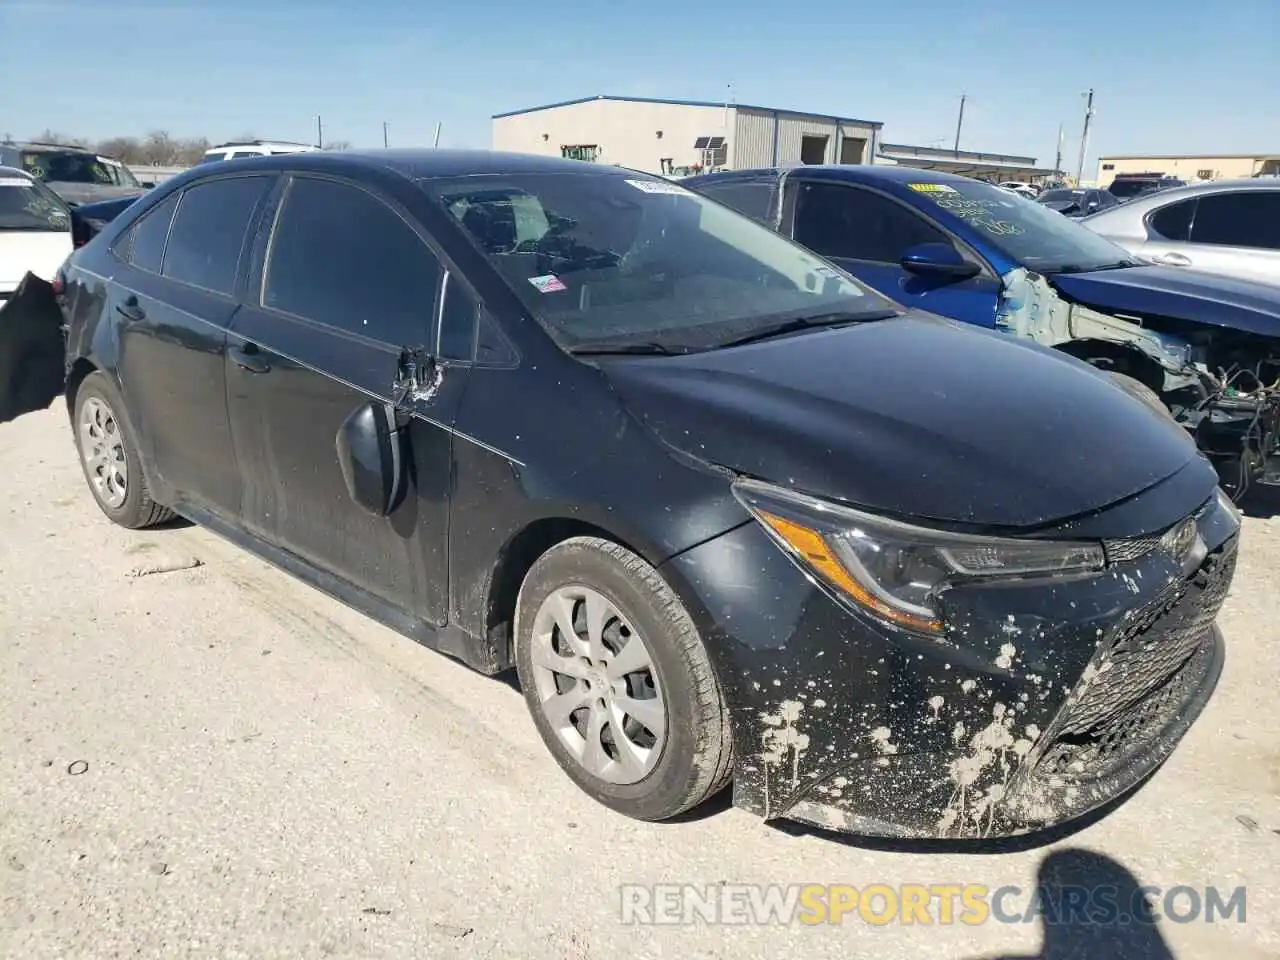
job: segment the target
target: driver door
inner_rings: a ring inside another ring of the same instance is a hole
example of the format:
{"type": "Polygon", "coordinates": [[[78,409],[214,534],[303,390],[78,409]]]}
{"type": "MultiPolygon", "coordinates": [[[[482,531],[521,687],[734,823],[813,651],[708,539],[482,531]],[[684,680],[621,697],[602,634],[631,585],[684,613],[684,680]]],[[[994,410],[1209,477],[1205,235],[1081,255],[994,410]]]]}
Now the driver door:
{"type": "Polygon", "coordinates": [[[443,263],[411,216],[391,200],[359,183],[327,177],[294,174],[258,232],[248,297],[230,329],[227,366],[228,405],[236,455],[244,476],[241,519],[253,533],[360,590],[432,624],[443,624],[447,613],[448,529],[454,419],[468,380],[469,366],[451,364],[439,355],[437,328],[443,288],[464,297],[466,288],[446,283],[443,263]],[[388,517],[375,517],[358,506],[348,493],[334,441],[347,418],[369,401],[394,404],[407,421],[408,493],[388,517]],[[435,361],[421,391],[402,398],[395,382],[405,350],[420,350],[435,361]]]}
{"type": "Polygon", "coordinates": [[[832,260],[880,292],[901,304],[977,325],[994,328],[1000,286],[985,267],[978,275],[961,280],[923,277],[905,270],[900,263],[907,250],[922,243],[948,243],[969,257],[963,244],[906,204],[854,184],[804,180],[792,185],[790,228],[792,238],[822,256],[832,260]]]}

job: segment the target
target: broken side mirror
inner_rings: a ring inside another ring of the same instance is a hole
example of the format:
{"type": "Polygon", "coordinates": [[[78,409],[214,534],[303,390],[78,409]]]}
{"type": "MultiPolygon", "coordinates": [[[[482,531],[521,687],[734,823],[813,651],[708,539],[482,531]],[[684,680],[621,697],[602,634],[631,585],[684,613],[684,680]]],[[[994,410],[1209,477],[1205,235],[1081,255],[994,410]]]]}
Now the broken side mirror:
{"type": "Polygon", "coordinates": [[[972,277],[980,272],[980,266],[965,259],[953,245],[943,242],[930,242],[917,245],[907,250],[902,256],[901,265],[904,270],[918,275],[956,279],[972,277]]]}
{"type": "Polygon", "coordinates": [[[406,461],[403,430],[398,426],[395,408],[390,404],[371,400],[357,408],[343,423],[337,432],[335,443],[340,467],[349,495],[355,503],[374,516],[387,517],[396,509],[404,495],[406,480],[406,461]]]}

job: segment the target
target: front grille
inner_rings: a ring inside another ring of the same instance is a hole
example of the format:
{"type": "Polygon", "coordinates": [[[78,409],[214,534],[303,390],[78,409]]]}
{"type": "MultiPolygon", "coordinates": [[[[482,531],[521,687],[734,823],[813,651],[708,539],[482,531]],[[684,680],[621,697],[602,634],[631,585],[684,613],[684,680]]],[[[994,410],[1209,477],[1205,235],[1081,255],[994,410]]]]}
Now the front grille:
{"type": "Polygon", "coordinates": [[[1160,536],[1104,540],[1103,545],[1106,561],[1111,564],[1134,561],[1143,557],[1150,553],[1158,547],[1161,540],[1160,536]]]}
{"type": "Polygon", "coordinates": [[[1196,656],[1208,653],[1203,641],[1222,607],[1233,576],[1237,556],[1234,542],[1208,557],[1192,578],[1172,582],[1155,600],[1129,617],[1095,655],[1088,675],[1066,707],[1037,765],[1036,774],[1083,779],[1104,776],[1132,750],[1142,749],[1150,737],[1178,711],[1203,673],[1196,656]]]}

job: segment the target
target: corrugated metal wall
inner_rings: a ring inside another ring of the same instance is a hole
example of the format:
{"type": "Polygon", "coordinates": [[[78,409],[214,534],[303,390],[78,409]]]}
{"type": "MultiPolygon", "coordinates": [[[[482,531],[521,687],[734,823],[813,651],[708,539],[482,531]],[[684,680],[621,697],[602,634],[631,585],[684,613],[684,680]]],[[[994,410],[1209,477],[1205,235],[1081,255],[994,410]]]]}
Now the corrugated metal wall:
{"type": "Polygon", "coordinates": [[[737,169],[801,163],[802,138],[806,136],[826,136],[827,140],[823,163],[840,163],[842,140],[855,139],[863,141],[860,163],[872,163],[876,130],[873,126],[844,123],[799,115],[760,110],[737,108],[734,126],[735,142],[730,144],[729,166],[737,169]]]}
{"type": "Polygon", "coordinates": [[[734,139],[730,144],[728,164],[733,169],[747,169],[774,165],[774,119],[773,112],[737,109],[734,127],[734,139]]]}

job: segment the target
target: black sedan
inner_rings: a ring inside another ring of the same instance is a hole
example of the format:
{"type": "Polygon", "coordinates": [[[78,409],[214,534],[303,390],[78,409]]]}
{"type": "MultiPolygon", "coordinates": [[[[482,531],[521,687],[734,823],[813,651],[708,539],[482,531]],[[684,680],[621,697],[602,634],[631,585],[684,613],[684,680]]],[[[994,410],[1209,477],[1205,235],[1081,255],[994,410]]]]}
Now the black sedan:
{"type": "Polygon", "coordinates": [[[1093,188],[1056,188],[1045,191],[1037,198],[1037,202],[1068,217],[1079,218],[1117,206],[1119,202],[1108,190],[1093,188]]]}
{"type": "Polygon", "coordinates": [[[88,486],[107,517],[136,529],[182,513],[416,639],[492,675],[515,666],[534,721],[554,759],[590,796],[634,818],[670,819],[733,783],[734,803],[768,818],[787,817],[860,833],[967,837],[1024,831],[1080,815],[1139,782],[1171,751],[1214,689],[1225,655],[1215,619],[1234,572],[1239,520],[1189,436],[1078,360],[896,305],[792,241],[672,182],[610,166],[474,151],[295,154],[193,170],[154,189],[73,254],[52,290],[31,282],[0,318],[0,370],[23,368],[25,380],[0,379],[1,420],[65,397],[88,486]],[[8,365],[59,335],[55,296],[67,319],[65,365],[8,365]]]}

